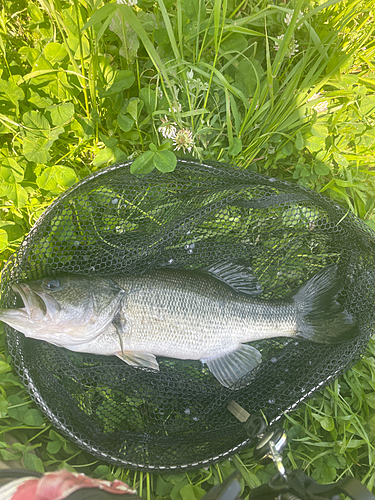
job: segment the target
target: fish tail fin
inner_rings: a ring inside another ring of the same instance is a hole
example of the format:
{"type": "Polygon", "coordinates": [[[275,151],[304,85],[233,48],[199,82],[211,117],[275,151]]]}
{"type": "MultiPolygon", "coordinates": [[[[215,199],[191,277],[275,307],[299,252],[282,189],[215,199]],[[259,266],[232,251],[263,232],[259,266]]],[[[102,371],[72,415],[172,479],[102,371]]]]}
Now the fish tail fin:
{"type": "Polygon", "coordinates": [[[326,267],[319,272],[299,288],[299,290],[293,295],[292,299],[297,307],[298,314],[297,325],[297,335],[309,340],[320,343],[332,344],[342,342],[350,339],[354,337],[358,334],[358,326],[354,316],[343,309],[336,299],[338,294],[342,288],[342,284],[340,279],[337,274],[337,266],[334,264],[326,267]]]}

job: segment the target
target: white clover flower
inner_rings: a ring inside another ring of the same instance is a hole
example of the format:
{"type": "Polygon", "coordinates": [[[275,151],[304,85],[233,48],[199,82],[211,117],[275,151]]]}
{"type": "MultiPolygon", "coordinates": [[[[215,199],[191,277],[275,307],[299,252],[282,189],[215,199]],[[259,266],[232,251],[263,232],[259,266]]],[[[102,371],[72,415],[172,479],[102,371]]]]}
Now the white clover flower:
{"type": "Polygon", "coordinates": [[[323,113],[327,112],[328,108],[328,101],[322,101],[311,107],[311,109],[315,110],[318,113],[323,113]]]}
{"type": "MultiPolygon", "coordinates": [[[[301,11],[299,11],[299,14],[297,18],[297,21],[300,21],[301,20],[303,16],[303,12],[301,11]]],[[[300,29],[302,25],[303,24],[300,24],[297,29],[300,29]]]]}
{"type": "MultiPolygon", "coordinates": [[[[280,43],[277,41],[275,41],[275,47],[274,47],[276,51],[278,51],[280,46],[280,43]]],[[[278,38],[277,39],[281,41],[283,40],[284,36],[285,35],[280,35],[276,37],[278,38]]]]}
{"type": "MultiPolygon", "coordinates": [[[[296,54],[298,51],[299,44],[293,39],[292,39],[289,45],[288,50],[288,56],[289,58],[296,54]]],[[[277,40],[280,40],[275,42],[274,50],[278,51],[280,47],[280,43],[284,38],[284,34],[277,36],[277,40]]]]}
{"type": "Polygon", "coordinates": [[[194,141],[192,136],[192,132],[188,129],[180,129],[176,134],[174,138],[173,137],[175,148],[173,149],[178,150],[182,148],[185,154],[185,150],[186,148],[188,152],[191,152],[191,150],[194,145],[194,141]]]}
{"type": "Polygon", "coordinates": [[[117,0],[117,4],[124,4],[130,6],[138,5],[137,4],[137,0],[117,0]]]}
{"type": "Polygon", "coordinates": [[[177,131],[176,124],[174,123],[170,123],[169,124],[168,119],[165,115],[165,119],[161,118],[162,125],[158,128],[158,132],[162,134],[164,138],[173,139],[175,138],[177,131]]]}
{"type": "Polygon", "coordinates": [[[295,40],[290,41],[289,50],[288,54],[289,58],[296,54],[298,51],[299,44],[296,43],[295,40]]]}
{"type": "Polygon", "coordinates": [[[321,97],[321,93],[319,92],[314,94],[308,99],[307,98],[307,102],[317,99],[321,97]]]}
{"type": "MultiPolygon", "coordinates": [[[[293,10],[291,13],[287,13],[284,19],[285,24],[288,26],[289,26],[293,16],[294,12],[293,10]]],[[[300,21],[303,16],[303,12],[301,11],[300,10],[297,18],[297,22],[300,21]]],[[[301,28],[301,24],[300,27],[299,25],[297,29],[299,29],[301,28]]]]}
{"type": "Polygon", "coordinates": [[[288,27],[290,23],[293,15],[293,13],[287,13],[284,19],[285,24],[286,24],[288,27]]]}
{"type": "Polygon", "coordinates": [[[169,112],[173,112],[171,111],[173,110],[174,113],[180,112],[182,108],[181,104],[178,102],[174,102],[172,106],[172,109],[170,108],[169,107],[169,112]]]}

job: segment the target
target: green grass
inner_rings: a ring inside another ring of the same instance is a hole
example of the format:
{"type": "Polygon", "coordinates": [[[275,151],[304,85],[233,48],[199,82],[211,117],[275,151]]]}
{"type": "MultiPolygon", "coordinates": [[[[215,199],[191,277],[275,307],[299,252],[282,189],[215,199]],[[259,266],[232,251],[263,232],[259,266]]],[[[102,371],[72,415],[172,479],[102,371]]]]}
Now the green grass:
{"type": "MultiPolygon", "coordinates": [[[[173,170],[177,157],[205,160],[217,159],[286,179],[328,194],[374,227],[375,103],[373,1],[341,0],[322,2],[297,0],[288,3],[247,0],[140,0],[137,6],[86,0],[4,0],[0,16],[0,189],[0,259],[3,264],[16,249],[39,216],[59,194],[85,176],[116,161],[134,158],[133,171],[173,170]]],[[[66,467],[98,477],[119,478],[138,488],[143,498],[195,499],[238,468],[243,474],[243,495],[269,478],[275,470],[255,464],[250,449],[218,465],[190,473],[154,475],[131,472],[99,462],[57,434],[29,398],[13,371],[3,343],[0,361],[0,455],[2,460],[19,459],[26,467],[44,470],[66,467]]],[[[328,482],[350,473],[374,489],[375,387],[375,346],[371,340],[367,355],[349,372],[284,420],[291,439],[285,465],[302,468],[319,481],[328,482]]]]}

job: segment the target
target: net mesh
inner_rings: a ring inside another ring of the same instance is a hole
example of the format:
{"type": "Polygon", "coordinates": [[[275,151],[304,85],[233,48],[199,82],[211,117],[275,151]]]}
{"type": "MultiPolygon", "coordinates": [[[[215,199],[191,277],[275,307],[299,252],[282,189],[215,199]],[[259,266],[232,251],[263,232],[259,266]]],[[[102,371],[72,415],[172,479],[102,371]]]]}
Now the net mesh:
{"type": "Polygon", "coordinates": [[[351,341],[336,345],[321,345],[298,339],[278,338],[251,343],[261,351],[263,361],[239,390],[234,391],[221,386],[200,361],[184,361],[159,357],[159,373],[131,367],[115,357],[72,352],[41,341],[29,339],[7,326],[7,342],[15,367],[31,396],[61,432],[93,455],[120,466],[151,470],[182,469],[203,466],[235,453],[249,442],[242,425],[226,408],[233,399],[251,414],[263,411],[269,422],[274,423],[290,410],[351,367],[363,352],[373,331],[375,282],[374,235],[363,222],[323,196],[287,182],[217,164],[204,165],[179,159],[175,172],[166,174],[154,172],[145,176],[134,176],[129,173],[129,163],[115,165],[83,180],[56,200],[38,221],[3,271],[1,307],[14,307],[17,299],[10,287],[12,283],[42,278],[64,272],[88,275],[117,273],[134,274],[162,267],[197,269],[224,260],[251,265],[263,288],[262,299],[284,298],[324,266],[335,262],[344,285],[338,299],[360,324],[360,335],[351,341]]]}

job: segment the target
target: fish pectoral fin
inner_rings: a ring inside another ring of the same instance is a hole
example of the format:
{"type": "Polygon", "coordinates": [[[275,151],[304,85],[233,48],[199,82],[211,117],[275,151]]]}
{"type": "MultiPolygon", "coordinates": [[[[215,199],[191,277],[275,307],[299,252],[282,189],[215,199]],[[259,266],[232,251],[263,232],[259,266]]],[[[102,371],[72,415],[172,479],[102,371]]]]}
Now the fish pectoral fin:
{"type": "Polygon", "coordinates": [[[159,365],[157,361],[155,356],[151,353],[146,352],[126,351],[119,351],[114,354],[131,366],[147,368],[154,370],[159,371],[159,365]]]}
{"type": "Polygon", "coordinates": [[[125,316],[122,310],[120,309],[115,315],[113,318],[112,323],[116,329],[117,333],[121,339],[121,335],[126,331],[127,321],[125,316]]]}
{"type": "Polygon", "coordinates": [[[201,359],[202,362],[206,364],[211,372],[222,385],[228,388],[232,389],[236,382],[259,365],[262,359],[261,354],[256,348],[242,343],[236,350],[219,357],[211,359],[201,359]]]}

